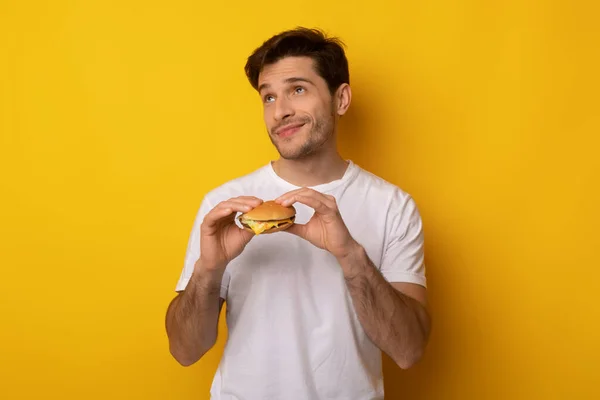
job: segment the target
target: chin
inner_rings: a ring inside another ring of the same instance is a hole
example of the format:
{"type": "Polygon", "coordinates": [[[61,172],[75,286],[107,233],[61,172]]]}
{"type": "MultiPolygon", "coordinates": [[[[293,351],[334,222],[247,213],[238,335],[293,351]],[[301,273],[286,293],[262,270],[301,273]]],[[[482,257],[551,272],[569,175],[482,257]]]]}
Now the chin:
{"type": "Polygon", "coordinates": [[[283,159],[292,160],[299,160],[307,157],[311,155],[315,152],[315,148],[308,148],[300,146],[291,149],[284,149],[278,148],[278,152],[283,159]]]}

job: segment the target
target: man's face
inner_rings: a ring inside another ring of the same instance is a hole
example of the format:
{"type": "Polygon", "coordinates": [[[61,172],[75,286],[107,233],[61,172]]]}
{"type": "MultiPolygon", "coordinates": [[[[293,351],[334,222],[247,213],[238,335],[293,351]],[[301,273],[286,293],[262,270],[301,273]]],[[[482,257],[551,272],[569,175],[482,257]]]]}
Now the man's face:
{"type": "Polygon", "coordinates": [[[265,122],[271,140],[283,159],[299,159],[314,153],[333,137],[336,123],[335,105],[326,82],[314,69],[312,59],[305,57],[287,57],[264,68],[259,77],[259,92],[263,101],[265,122]]]}

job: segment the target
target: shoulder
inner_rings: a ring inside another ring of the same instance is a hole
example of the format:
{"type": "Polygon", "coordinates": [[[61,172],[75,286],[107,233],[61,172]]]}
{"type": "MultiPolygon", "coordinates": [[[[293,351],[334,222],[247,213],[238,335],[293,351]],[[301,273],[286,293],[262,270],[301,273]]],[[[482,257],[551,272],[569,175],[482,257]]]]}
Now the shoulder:
{"type": "Polygon", "coordinates": [[[376,221],[377,226],[381,227],[385,233],[385,242],[391,244],[402,242],[404,246],[419,246],[423,241],[423,221],[417,203],[411,194],[397,185],[362,168],[357,179],[360,188],[364,188],[367,195],[369,213],[373,215],[372,221],[376,221]]]}
{"type": "Polygon", "coordinates": [[[402,188],[395,184],[361,167],[357,166],[359,172],[357,175],[356,182],[357,186],[369,194],[369,197],[380,201],[384,200],[390,208],[398,211],[408,206],[416,206],[415,202],[411,194],[402,188]]]}

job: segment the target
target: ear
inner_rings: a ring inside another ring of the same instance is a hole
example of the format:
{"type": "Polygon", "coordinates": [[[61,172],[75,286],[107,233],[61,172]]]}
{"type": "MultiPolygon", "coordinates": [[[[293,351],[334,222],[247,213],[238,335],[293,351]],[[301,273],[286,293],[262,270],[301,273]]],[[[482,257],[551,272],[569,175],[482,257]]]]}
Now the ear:
{"type": "Polygon", "coordinates": [[[337,89],[335,94],[336,104],[336,110],[337,114],[341,116],[345,114],[350,106],[351,100],[352,95],[350,86],[348,84],[344,83],[337,89]]]}

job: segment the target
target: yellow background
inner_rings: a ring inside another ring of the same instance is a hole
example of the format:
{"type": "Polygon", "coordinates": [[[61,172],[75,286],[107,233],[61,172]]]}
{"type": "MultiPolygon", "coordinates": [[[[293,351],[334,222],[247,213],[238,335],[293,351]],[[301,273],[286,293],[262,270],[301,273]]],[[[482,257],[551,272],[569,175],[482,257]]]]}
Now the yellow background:
{"type": "Polygon", "coordinates": [[[283,3],[172,1],[0,1],[0,164],[1,170],[0,399],[205,399],[227,333],[223,324],[218,346],[200,362],[186,370],[169,356],[163,317],[180,272],[189,231],[203,194],[222,182],[258,168],[276,157],[263,127],[260,102],[243,75],[244,58],[269,35],[297,25],[317,26],[342,37],[348,46],[354,102],[341,127],[343,155],[410,192],[419,203],[426,229],[428,270],[434,329],[426,358],[414,369],[402,372],[385,361],[388,399],[597,399],[600,357],[599,196],[598,6],[594,2],[542,1],[323,2],[283,3]]]}

